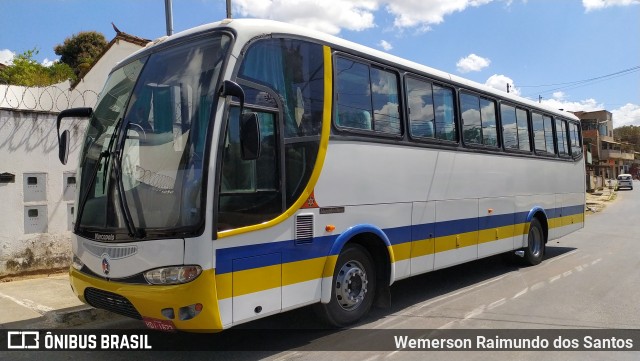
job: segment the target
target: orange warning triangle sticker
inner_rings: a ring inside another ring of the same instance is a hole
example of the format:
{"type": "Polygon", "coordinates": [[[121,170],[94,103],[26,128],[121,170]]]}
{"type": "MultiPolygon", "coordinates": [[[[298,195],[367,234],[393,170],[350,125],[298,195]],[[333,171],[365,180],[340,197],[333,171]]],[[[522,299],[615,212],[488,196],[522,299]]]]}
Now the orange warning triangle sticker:
{"type": "Polygon", "coordinates": [[[308,198],[303,204],[300,209],[315,208],[319,208],[319,206],[316,201],[314,193],[314,191],[312,191],[312,192],[308,198]]]}

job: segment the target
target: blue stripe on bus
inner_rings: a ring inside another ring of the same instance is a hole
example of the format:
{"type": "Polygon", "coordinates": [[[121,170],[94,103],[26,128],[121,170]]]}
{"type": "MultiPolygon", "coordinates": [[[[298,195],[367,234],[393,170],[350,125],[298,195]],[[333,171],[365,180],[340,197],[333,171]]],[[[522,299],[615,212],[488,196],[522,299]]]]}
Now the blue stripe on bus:
{"type": "MultiPolygon", "coordinates": [[[[294,262],[308,259],[327,256],[334,242],[338,235],[330,236],[314,237],[313,242],[302,244],[296,244],[294,240],[264,243],[222,249],[218,249],[216,253],[216,273],[220,274],[254,268],[269,266],[273,264],[260,263],[260,259],[256,261],[259,266],[253,267],[253,263],[243,263],[239,268],[233,269],[232,260],[242,258],[250,258],[259,255],[274,253],[281,253],[282,257],[282,263],[294,262]]],[[[267,261],[262,257],[262,262],[267,261]]]]}
{"type": "Polygon", "coordinates": [[[400,227],[392,228],[382,230],[387,236],[389,240],[391,245],[396,245],[408,242],[411,242],[411,226],[404,226],[400,227]]]}
{"type": "Polygon", "coordinates": [[[562,207],[562,217],[567,216],[584,213],[584,206],[582,205],[578,205],[574,206],[562,207]]]}
{"type": "MultiPolygon", "coordinates": [[[[282,263],[287,263],[328,256],[335,241],[340,235],[315,237],[311,243],[298,244],[293,240],[263,243],[220,249],[216,250],[216,273],[221,274],[274,265],[272,257],[255,257],[279,252],[282,263]],[[244,259],[248,262],[243,262],[234,268],[232,263],[233,259],[244,259]]],[[[433,237],[441,237],[516,224],[526,223],[530,211],[511,214],[493,215],[476,218],[471,218],[417,225],[388,228],[382,230],[387,236],[392,246],[433,237]]],[[[556,214],[563,217],[583,213],[584,209],[582,205],[572,206],[545,210],[549,218],[556,218],[556,214]]]]}

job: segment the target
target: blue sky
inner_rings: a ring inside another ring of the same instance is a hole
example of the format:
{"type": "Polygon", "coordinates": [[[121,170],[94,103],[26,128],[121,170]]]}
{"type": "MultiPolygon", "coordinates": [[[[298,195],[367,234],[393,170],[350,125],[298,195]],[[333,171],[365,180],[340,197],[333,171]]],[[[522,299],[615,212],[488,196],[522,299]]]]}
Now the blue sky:
{"type": "MultiPolygon", "coordinates": [[[[541,95],[544,103],[568,110],[591,110],[606,109],[613,113],[615,126],[640,125],[640,0],[232,0],[234,17],[261,17],[301,24],[379,49],[445,71],[504,90],[507,83],[520,95],[537,101],[541,95]]],[[[58,59],[52,48],[74,33],[91,30],[102,32],[109,41],[115,34],[111,26],[112,21],[124,32],[152,40],[165,34],[164,0],[0,0],[0,62],[10,62],[11,55],[35,48],[39,50],[37,61],[46,62],[58,59]]],[[[225,0],[173,0],[174,28],[176,32],[199,25],[225,18],[225,0]]]]}

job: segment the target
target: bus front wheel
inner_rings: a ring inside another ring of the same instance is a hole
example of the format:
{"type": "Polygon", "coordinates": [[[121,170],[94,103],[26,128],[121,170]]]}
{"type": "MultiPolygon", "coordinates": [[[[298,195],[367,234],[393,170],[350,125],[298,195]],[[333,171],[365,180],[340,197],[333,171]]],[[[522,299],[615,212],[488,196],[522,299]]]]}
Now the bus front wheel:
{"type": "Polygon", "coordinates": [[[529,229],[528,238],[528,245],[524,249],[524,254],[523,261],[528,265],[535,265],[540,264],[542,260],[544,255],[545,244],[544,233],[543,228],[540,222],[537,218],[533,218],[530,225],[529,229]]]}
{"type": "Polygon", "coordinates": [[[318,305],[318,313],[328,323],[337,327],[343,327],[354,323],[367,314],[373,303],[376,286],[376,277],[371,255],[365,248],[357,244],[348,244],[339,255],[334,270],[330,303],[318,305]]]}

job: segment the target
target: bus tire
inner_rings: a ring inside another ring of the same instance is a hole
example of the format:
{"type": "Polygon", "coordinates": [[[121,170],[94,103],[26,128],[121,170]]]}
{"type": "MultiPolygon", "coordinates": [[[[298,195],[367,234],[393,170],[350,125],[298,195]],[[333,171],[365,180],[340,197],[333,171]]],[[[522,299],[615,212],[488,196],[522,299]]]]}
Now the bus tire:
{"type": "Polygon", "coordinates": [[[338,257],[334,270],[330,302],[326,304],[318,304],[317,311],[321,318],[329,324],[336,327],[344,327],[356,322],[369,312],[374,300],[376,287],[376,276],[371,255],[364,247],[358,244],[347,244],[338,257]]]}
{"type": "Polygon", "coordinates": [[[524,255],[523,260],[526,265],[535,265],[540,264],[544,256],[545,246],[544,232],[543,228],[540,222],[537,218],[533,218],[530,225],[529,229],[528,238],[528,245],[524,249],[524,255]]]}

